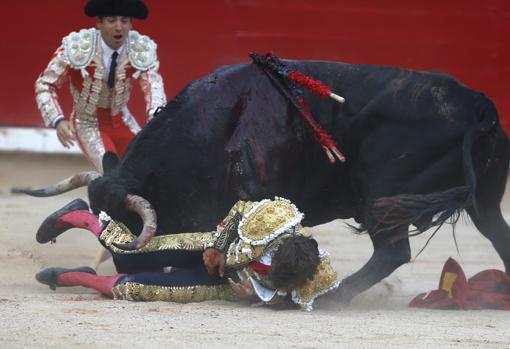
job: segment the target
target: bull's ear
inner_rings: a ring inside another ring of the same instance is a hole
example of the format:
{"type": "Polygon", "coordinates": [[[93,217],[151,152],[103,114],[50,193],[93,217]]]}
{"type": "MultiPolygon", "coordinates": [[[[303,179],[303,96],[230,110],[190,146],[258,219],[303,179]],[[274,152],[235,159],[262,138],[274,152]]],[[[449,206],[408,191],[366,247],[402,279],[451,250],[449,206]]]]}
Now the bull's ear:
{"type": "Polygon", "coordinates": [[[102,159],[103,170],[105,174],[109,173],[116,168],[120,161],[118,157],[115,153],[111,152],[106,152],[102,159]]]}

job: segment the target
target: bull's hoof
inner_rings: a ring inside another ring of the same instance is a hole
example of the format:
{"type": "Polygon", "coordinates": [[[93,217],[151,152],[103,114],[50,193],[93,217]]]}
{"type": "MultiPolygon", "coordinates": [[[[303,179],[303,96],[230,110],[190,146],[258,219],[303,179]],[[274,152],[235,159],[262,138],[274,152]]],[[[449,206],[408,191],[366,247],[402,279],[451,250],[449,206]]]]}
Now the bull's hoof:
{"type": "Polygon", "coordinates": [[[41,283],[49,286],[51,290],[56,290],[56,287],[67,287],[68,285],[59,284],[57,280],[59,275],[69,272],[83,272],[91,274],[96,275],[95,270],[89,267],[67,268],[51,267],[42,270],[35,275],[36,280],[41,283]]]}
{"type": "Polygon", "coordinates": [[[37,242],[41,243],[46,243],[55,240],[57,236],[58,236],[67,230],[74,227],[73,224],[60,219],[63,216],[74,211],[83,210],[89,210],[88,204],[84,200],[80,199],[75,199],[46,218],[43,222],[39,228],[37,232],[36,237],[37,242]]]}

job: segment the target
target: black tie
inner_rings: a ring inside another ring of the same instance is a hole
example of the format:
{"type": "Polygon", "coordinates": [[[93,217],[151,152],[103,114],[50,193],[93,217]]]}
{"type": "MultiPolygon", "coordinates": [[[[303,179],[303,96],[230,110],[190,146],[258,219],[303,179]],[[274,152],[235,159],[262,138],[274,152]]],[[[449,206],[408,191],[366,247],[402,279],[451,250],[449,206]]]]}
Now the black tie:
{"type": "Polygon", "coordinates": [[[108,79],[108,85],[111,89],[112,88],[114,87],[115,79],[115,71],[117,64],[117,60],[118,54],[115,50],[112,55],[108,79]]]}

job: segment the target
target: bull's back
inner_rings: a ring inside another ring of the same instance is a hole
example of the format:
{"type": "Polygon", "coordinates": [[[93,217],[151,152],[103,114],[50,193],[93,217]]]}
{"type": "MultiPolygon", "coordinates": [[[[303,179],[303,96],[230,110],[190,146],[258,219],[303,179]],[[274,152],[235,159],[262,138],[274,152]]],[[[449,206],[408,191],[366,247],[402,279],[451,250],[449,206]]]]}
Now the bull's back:
{"type": "MultiPolygon", "coordinates": [[[[350,181],[349,169],[358,170],[362,162],[388,164],[390,155],[396,159],[404,152],[402,145],[392,146],[390,141],[415,135],[412,152],[429,151],[437,143],[446,149],[480,118],[476,105],[481,95],[444,74],[370,65],[354,65],[330,62],[287,61],[289,66],[329,85],[333,91],[346,97],[346,103],[341,105],[333,101],[320,99],[305,91],[305,95],[317,120],[337,141],[340,149],[346,152],[347,164],[329,164],[321,148],[314,139],[310,129],[284,96],[256,64],[241,64],[222,67],[211,74],[193,82],[174,98],[159,115],[142,130],[131,146],[123,162],[127,168],[138,163],[135,173],[141,183],[151,174],[160,182],[157,201],[165,205],[171,200],[178,210],[196,211],[198,207],[224,203],[217,212],[202,216],[203,221],[214,222],[225,208],[239,198],[255,200],[273,195],[287,196],[306,211],[315,224],[336,217],[326,212],[328,208],[337,216],[347,217],[352,214],[358,184],[350,181]],[[324,214],[319,220],[312,219],[319,216],[318,206],[324,214]],[[350,183],[341,187],[335,183],[350,183]]],[[[417,174],[424,161],[415,161],[417,174]]]]}

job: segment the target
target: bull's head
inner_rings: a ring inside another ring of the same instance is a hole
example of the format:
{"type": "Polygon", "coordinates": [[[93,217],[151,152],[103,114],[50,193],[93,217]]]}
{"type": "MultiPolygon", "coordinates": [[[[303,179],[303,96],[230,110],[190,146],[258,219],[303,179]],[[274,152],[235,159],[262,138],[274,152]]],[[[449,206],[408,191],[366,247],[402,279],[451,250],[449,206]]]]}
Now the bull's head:
{"type": "Polygon", "coordinates": [[[126,250],[134,250],[143,247],[155,233],[157,229],[157,220],[156,213],[149,202],[140,196],[127,192],[126,186],[116,181],[117,177],[109,175],[118,167],[119,159],[112,153],[106,153],[103,159],[104,176],[97,172],[93,171],[83,172],[72,176],[56,184],[46,188],[32,190],[28,189],[23,189],[18,191],[32,196],[41,197],[48,197],[64,193],[83,186],[88,186],[88,193],[91,207],[93,212],[97,214],[104,210],[113,217],[126,216],[118,213],[122,212],[126,209],[137,214],[142,219],[143,225],[142,231],[138,238],[130,243],[116,245],[118,248],[126,250]]]}

